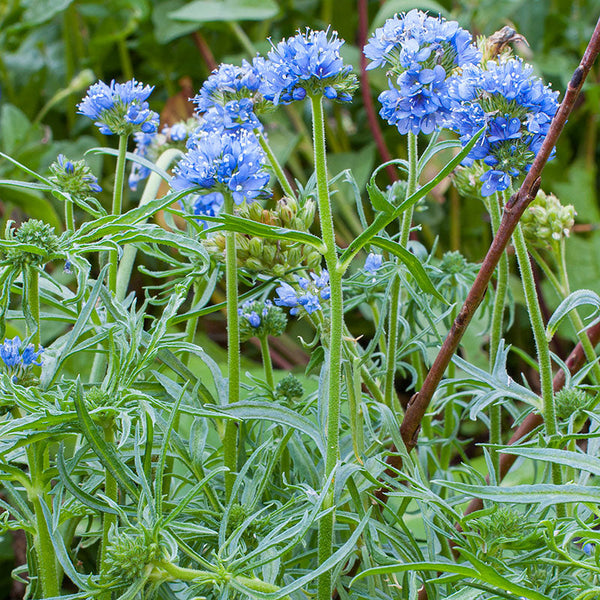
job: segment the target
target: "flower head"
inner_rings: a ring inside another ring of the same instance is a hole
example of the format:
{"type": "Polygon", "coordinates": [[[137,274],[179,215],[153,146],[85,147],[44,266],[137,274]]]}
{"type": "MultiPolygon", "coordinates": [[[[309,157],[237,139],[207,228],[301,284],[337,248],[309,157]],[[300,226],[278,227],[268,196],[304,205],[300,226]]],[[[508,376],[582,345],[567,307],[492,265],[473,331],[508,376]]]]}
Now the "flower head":
{"type": "Polygon", "coordinates": [[[40,366],[41,362],[40,357],[44,350],[41,347],[36,351],[33,344],[28,344],[24,348],[21,339],[17,336],[11,340],[6,338],[0,348],[0,359],[2,360],[4,370],[16,380],[21,378],[31,366],[35,365],[40,366]]]}
{"type": "Polygon", "coordinates": [[[284,332],[287,323],[287,319],[282,309],[268,300],[262,301],[246,301],[238,310],[240,318],[240,337],[241,341],[246,341],[252,337],[279,336],[284,332]]]}
{"type": "Polygon", "coordinates": [[[357,87],[356,78],[352,71],[352,67],[344,64],[340,54],[340,49],[344,41],[338,38],[337,32],[306,30],[305,34],[300,32],[295,36],[285,39],[273,46],[266,59],[255,63],[262,79],[260,90],[264,98],[276,104],[288,104],[294,101],[303,99],[308,95],[323,95],[330,99],[345,102],[350,101],[352,94],[357,87]]]}
{"type": "Polygon", "coordinates": [[[156,132],[160,118],[157,113],[149,109],[147,99],[153,90],[153,86],[145,85],[133,79],[123,83],[117,83],[113,80],[110,85],[100,81],[92,85],[88,90],[87,95],[78,106],[80,113],[94,120],[96,125],[103,134],[127,135],[139,131],[146,133],[156,132]]]}
{"type": "Polygon", "coordinates": [[[34,219],[30,219],[21,224],[17,229],[10,228],[6,230],[6,239],[14,243],[2,252],[4,262],[14,267],[22,268],[27,265],[42,266],[54,258],[60,247],[60,241],[52,226],[42,221],[34,219]],[[28,247],[34,246],[37,251],[30,251],[28,247]]]}
{"type": "Polygon", "coordinates": [[[310,273],[310,279],[302,277],[297,277],[297,284],[300,289],[296,289],[286,282],[282,282],[281,286],[276,289],[278,296],[275,300],[275,304],[279,306],[291,307],[290,314],[295,315],[299,314],[303,309],[308,315],[322,309],[321,301],[330,299],[329,273],[324,269],[319,276],[315,273],[310,273]]]}
{"type": "Polygon", "coordinates": [[[486,128],[485,135],[480,139],[467,158],[466,165],[478,159],[490,168],[479,178],[483,185],[481,191],[483,197],[508,189],[513,178],[527,171],[545,136],[558,106],[557,93],[533,75],[533,69],[519,58],[502,57],[497,61],[490,61],[484,66],[466,65],[462,72],[451,79],[448,86],[452,109],[446,125],[459,133],[462,142],[466,144],[482,127],[486,128]]]}
{"type": "Polygon", "coordinates": [[[102,189],[85,160],[73,161],[69,160],[65,155],[59,154],[56,161],[50,165],[51,174],[50,178],[59,188],[68,193],[75,195],[84,197],[91,193],[100,193],[102,189]]]}
{"type": "MultiPolygon", "coordinates": [[[[250,202],[261,196],[267,195],[266,186],[269,180],[269,175],[265,168],[265,156],[254,134],[242,130],[235,133],[225,132],[219,136],[206,134],[198,136],[195,144],[188,151],[174,169],[175,175],[170,185],[177,191],[200,188],[208,192],[228,193],[232,195],[234,202],[238,205],[245,201],[250,202]]],[[[211,196],[209,205],[214,208],[218,197],[211,196]]],[[[207,204],[200,199],[200,204],[195,203],[195,209],[207,204]]]]}
{"type": "Polygon", "coordinates": [[[481,54],[471,42],[471,35],[454,21],[448,21],[441,17],[431,17],[421,11],[415,9],[406,14],[396,15],[375,32],[363,50],[366,56],[372,61],[367,69],[388,66],[389,88],[378,97],[382,105],[380,115],[391,124],[397,126],[400,133],[430,133],[444,125],[450,106],[447,81],[455,70],[465,65],[479,62],[481,54]]]}

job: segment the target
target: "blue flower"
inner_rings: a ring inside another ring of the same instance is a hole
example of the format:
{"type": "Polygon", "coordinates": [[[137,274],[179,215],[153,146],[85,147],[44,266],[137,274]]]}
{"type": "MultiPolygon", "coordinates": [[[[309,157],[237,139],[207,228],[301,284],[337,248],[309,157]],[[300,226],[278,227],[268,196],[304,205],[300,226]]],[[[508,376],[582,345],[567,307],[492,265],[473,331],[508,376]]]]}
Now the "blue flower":
{"type": "MultiPolygon", "coordinates": [[[[255,135],[244,130],[234,133],[225,131],[220,135],[203,134],[197,137],[194,145],[184,156],[174,169],[174,177],[171,182],[172,188],[177,191],[199,188],[212,192],[227,193],[231,194],[235,203],[239,205],[245,201],[250,202],[261,196],[268,195],[266,187],[270,178],[265,168],[265,157],[255,135]]],[[[215,204],[213,195],[211,205],[215,204]]]]}
{"type": "Polygon", "coordinates": [[[370,253],[365,261],[364,267],[364,271],[373,275],[375,275],[377,271],[381,268],[383,261],[383,256],[380,254],[370,253]]]}
{"type": "Polygon", "coordinates": [[[299,32],[296,36],[285,39],[273,46],[266,59],[255,63],[261,77],[260,91],[265,98],[275,104],[286,104],[303,99],[307,96],[325,95],[329,99],[345,102],[350,101],[352,94],[357,87],[356,78],[352,72],[352,67],[344,64],[340,54],[340,48],[345,42],[337,37],[337,32],[307,30],[303,33],[299,32]]]}
{"type": "Polygon", "coordinates": [[[298,277],[297,280],[300,291],[298,291],[288,283],[284,282],[275,290],[279,297],[275,299],[275,304],[279,306],[285,306],[291,308],[290,314],[295,315],[299,314],[302,309],[310,314],[322,309],[321,301],[329,300],[331,292],[329,282],[329,275],[327,270],[323,270],[320,276],[310,272],[310,279],[303,277],[298,277]]]}
{"type": "Polygon", "coordinates": [[[389,65],[389,90],[383,92],[378,98],[382,105],[380,116],[398,129],[400,133],[430,133],[444,125],[449,115],[450,104],[447,81],[456,69],[481,60],[481,54],[471,42],[471,34],[459,27],[457,22],[429,16],[425,13],[415,9],[406,14],[396,15],[375,32],[363,50],[371,62],[367,69],[389,65]]]}
{"type": "Polygon", "coordinates": [[[33,365],[41,366],[41,362],[40,357],[43,352],[43,348],[39,348],[36,352],[33,343],[22,348],[22,342],[17,335],[11,340],[6,338],[0,348],[0,358],[3,362],[8,373],[12,375],[15,380],[24,373],[27,369],[33,365]]]}
{"type": "Polygon", "coordinates": [[[154,88],[133,79],[122,84],[112,81],[110,85],[100,81],[92,85],[88,90],[87,95],[78,106],[80,113],[92,119],[103,134],[108,135],[114,134],[121,135],[127,135],[139,131],[146,133],[156,132],[160,118],[157,113],[149,109],[147,99],[154,88]]]}
{"type": "Polygon", "coordinates": [[[463,144],[467,143],[480,128],[486,127],[485,135],[480,139],[467,158],[466,165],[478,159],[493,169],[481,175],[483,197],[508,189],[513,179],[528,170],[545,137],[552,119],[558,108],[557,93],[533,75],[533,69],[519,58],[505,58],[498,61],[489,61],[484,67],[468,65],[448,82],[448,91],[451,102],[451,111],[447,125],[458,133],[463,144]]]}

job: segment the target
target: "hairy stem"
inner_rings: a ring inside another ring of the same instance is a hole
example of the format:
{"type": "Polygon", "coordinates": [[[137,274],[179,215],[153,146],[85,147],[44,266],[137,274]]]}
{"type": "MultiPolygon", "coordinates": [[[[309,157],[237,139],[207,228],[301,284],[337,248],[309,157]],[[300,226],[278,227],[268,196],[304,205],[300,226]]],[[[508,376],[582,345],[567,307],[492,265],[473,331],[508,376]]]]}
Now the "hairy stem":
{"type": "MultiPolygon", "coordinates": [[[[523,285],[527,307],[534,337],[538,360],[541,384],[542,410],[546,433],[550,441],[557,435],[558,431],[554,402],[551,359],[550,352],[545,333],[545,328],[536,291],[534,278],[521,226],[518,224],[513,235],[513,239],[523,285]]],[[[555,484],[562,484],[562,473],[560,465],[552,463],[552,479],[555,484]]],[[[566,512],[564,504],[556,504],[557,516],[565,516],[566,512]]]]}
{"type": "MultiPolygon", "coordinates": [[[[400,307],[400,275],[396,273],[392,282],[390,293],[390,309],[388,325],[388,343],[386,360],[385,383],[385,400],[388,407],[393,408],[392,404],[395,393],[396,353],[398,342],[398,331],[400,307]]],[[[406,199],[415,192],[417,185],[417,167],[418,159],[417,136],[409,131],[407,138],[409,170],[408,175],[408,183],[406,193],[406,199]]],[[[400,227],[400,244],[405,248],[408,242],[413,213],[413,207],[409,207],[402,216],[400,227]]]]}
{"type": "MultiPolygon", "coordinates": [[[[240,342],[238,312],[237,256],[236,255],[236,233],[229,230],[226,234],[226,283],[227,305],[227,338],[228,360],[228,389],[229,395],[228,400],[231,405],[240,401],[240,342]]],[[[225,425],[224,444],[224,464],[230,470],[225,476],[226,499],[230,498],[235,480],[235,474],[237,470],[238,450],[238,425],[233,421],[228,419],[225,425]]],[[[224,214],[233,214],[233,198],[230,193],[225,193],[224,214]]]]}
{"type": "Polygon", "coordinates": [[[267,384],[272,391],[274,388],[274,381],[272,361],[271,359],[267,335],[263,335],[259,337],[260,343],[261,352],[265,377],[267,384]]]}
{"type": "MultiPolygon", "coordinates": [[[[506,295],[508,286],[508,276],[509,270],[508,257],[505,251],[500,259],[497,269],[497,281],[493,304],[489,346],[489,358],[490,372],[493,370],[502,336],[506,295]]],[[[502,404],[495,404],[490,407],[490,427],[489,440],[491,444],[498,445],[502,443],[502,404]]],[[[503,197],[502,205],[509,199],[503,195],[493,195],[489,200],[489,210],[494,237],[499,229],[501,220],[500,203],[503,197]]],[[[499,454],[496,449],[491,449],[491,458],[496,477],[499,478],[499,454]]]]}
{"type": "MultiPolygon", "coordinates": [[[[328,409],[326,430],[327,434],[327,446],[324,476],[326,480],[334,469],[338,461],[339,451],[340,404],[341,396],[341,371],[342,337],[344,329],[342,285],[342,272],[338,268],[338,264],[332,213],[329,195],[327,171],[323,106],[321,96],[311,97],[313,124],[314,155],[317,183],[317,196],[322,238],[325,245],[325,259],[329,273],[331,294],[330,303],[329,364],[328,392],[326,397],[328,409]]],[[[320,520],[318,540],[318,561],[321,565],[331,556],[333,549],[334,509],[320,520]]],[[[331,572],[326,572],[319,577],[317,596],[318,600],[330,600],[332,588],[331,572]]],[[[324,508],[333,508],[333,490],[331,489],[324,502],[324,508]]]]}

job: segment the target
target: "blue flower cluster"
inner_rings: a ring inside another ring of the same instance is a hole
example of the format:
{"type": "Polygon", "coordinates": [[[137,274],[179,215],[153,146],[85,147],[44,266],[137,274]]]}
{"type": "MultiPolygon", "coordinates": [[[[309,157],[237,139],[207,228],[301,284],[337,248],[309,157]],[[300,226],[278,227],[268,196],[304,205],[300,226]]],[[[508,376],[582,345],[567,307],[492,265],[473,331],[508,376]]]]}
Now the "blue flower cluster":
{"type": "Polygon", "coordinates": [[[558,108],[557,93],[533,75],[533,69],[519,58],[503,58],[498,62],[490,61],[484,66],[469,65],[448,83],[452,110],[447,125],[459,133],[462,142],[466,144],[480,128],[486,127],[485,134],[469,154],[467,163],[480,159],[490,168],[481,176],[483,197],[505,190],[511,185],[511,179],[527,171],[547,133],[552,119],[558,108]]]}
{"type": "Polygon", "coordinates": [[[321,301],[327,301],[330,297],[329,275],[327,270],[323,270],[320,276],[314,273],[310,273],[310,279],[302,277],[298,277],[298,286],[300,290],[296,289],[288,283],[284,282],[275,290],[279,297],[275,299],[275,304],[279,306],[291,307],[290,314],[297,315],[303,310],[310,314],[322,309],[321,301]]]}
{"type": "MultiPolygon", "coordinates": [[[[148,159],[152,162],[156,162],[161,153],[170,148],[180,148],[182,151],[186,149],[186,142],[194,133],[198,127],[198,120],[195,118],[191,118],[186,121],[180,121],[170,126],[166,126],[159,132],[151,133],[137,132],[133,135],[136,143],[135,155],[148,159]]],[[[139,182],[145,180],[150,174],[150,169],[144,165],[134,162],[132,168],[128,181],[130,189],[135,192],[139,182]]]]}
{"type": "Polygon", "coordinates": [[[59,154],[56,161],[50,165],[51,176],[51,180],[57,184],[61,189],[72,194],[80,196],[86,196],[90,193],[98,193],[102,191],[102,187],[99,185],[97,177],[92,173],[89,167],[84,160],[76,161],[71,161],[63,154],[59,154]]]}
{"type": "Polygon", "coordinates": [[[196,137],[189,150],[175,168],[171,186],[176,191],[198,188],[205,190],[205,194],[194,199],[194,213],[200,215],[216,215],[223,204],[223,193],[231,194],[235,203],[239,205],[245,201],[250,202],[261,196],[269,194],[266,188],[269,181],[269,175],[265,168],[265,156],[254,134],[243,130],[236,132],[224,131],[221,135],[201,134],[196,137]]]}
{"type": "Polygon", "coordinates": [[[454,21],[448,21],[441,17],[434,18],[421,11],[415,9],[406,14],[396,15],[377,30],[364,48],[365,55],[372,61],[368,69],[389,65],[389,89],[381,93],[378,100],[383,104],[379,114],[391,124],[396,126],[401,134],[422,132],[428,134],[443,126],[450,115],[450,100],[448,96],[448,80],[456,69],[466,65],[478,63],[481,59],[481,54],[471,42],[473,36],[454,21]]]}
{"type": "Polygon", "coordinates": [[[3,362],[7,372],[15,378],[23,374],[25,370],[33,365],[41,366],[41,362],[40,357],[43,352],[43,348],[39,348],[36,352],[33,344],[29,344],[22,349],[22,342],[18,336],[11,339],[6,339],[0,347],[0,358],[3,362]]]}
{"type": "Polygon", "coordinates": [[[260,91],[265,98],[275,104],[286,104],[303,99],[307,96],[322,95],[330,99],[345,102],[350,101],[353,93],[357,86],[356,79],[351,66],[345,65],[340,54],[340,48],[345,42],[338,38],[337,32],[307,30],[303,33],[299,32],[296,36],[285,39],[274,45],[265,60],[258,60],[255,64],[261,76],[260,91]]]}
{"type": "Polygon", "coordinates": [[[262,305],[262,310],[258,309],[256,301],[248,301],[242,304],[241,308],[238,309],[238,314],[241,318],[246,320],[250,326],[256,329],[260,327],[263,319],[268,316],[270,310],[273,306],[272,302],[266,299],[262,305]],[[257,310],[261,313],[260,316],[257,310]]]}
{"type": "Polygon", "coordinates": [[[92,85],[88,90],[87,95],[78,106],[80,113],[94,120],[101,133],[108,135],[114,134],[121,135],[126,135],[139,131],[146,133],[153,133],[158,129],[159,117],[157,113],[149,109],[147,99],[154,88],[133,79],[122,84],[112,81],[110,85],[100,81],[92,85]]]}
{"type": "Polygon", "coordinates": [[[201,130],[215,132],[243,129],[249,130],[260,129],[263,127],[255,114],[255,110],[262,111],[264,101],[259,92],[261,78],[258,70],[255,65],[263,59],[256,57],[253,64],[244,60],[241,67],[229,64],[222,64],[213,71],[193,100],[202,119],[201,130]]]}

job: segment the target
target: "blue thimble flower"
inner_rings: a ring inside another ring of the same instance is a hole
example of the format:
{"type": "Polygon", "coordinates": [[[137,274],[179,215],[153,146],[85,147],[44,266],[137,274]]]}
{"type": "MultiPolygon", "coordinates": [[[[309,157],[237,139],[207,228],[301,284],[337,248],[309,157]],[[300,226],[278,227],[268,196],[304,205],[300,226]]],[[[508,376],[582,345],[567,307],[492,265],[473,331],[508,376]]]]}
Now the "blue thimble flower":
{"type": "Polygon", "coordinates": [[[258,56],[252,64],[244,60],[241,67],[229,64],[222,64],[214,70],[204,83],[198,94],[193,99],[197,113],[201,118],[200,130],[216,133],[226,130],[246,129],[247,130],[262,129],[262,125],[255,114],[263,111],[264,100],[259,92],[260,82],[259,72],[255,65],[258,61],[258,56]]]}
{"type": "Polygon", "coordinates": [[[204,190],[208,197],[202,195],[194,199],[194,213],[199,214],[211,214],[219,203],[216,196],[207,193],[231,194],[236,205],[254,200],[269,193],[266,187],[269,181],[269,175],[265,167],[266,158],[255,135],[244,130],[233,133],[224,131],[220,136],[201,134],[195,138],[195,142],[174,169],[174,175],[170,185],[175,191],[190,190],[204,190]],[[208,207],[207,212],[197,213],[203,207],[208,207]]]}
{"type": "Polygon", "coordinates": [[[532,74],[534,69],[519,58],[502,58],[498,61],[490,61],[484,66],[468,65],[448,83],[452,109],[447,125],[458,133],[463,144],[467,143],[480,128],[485,127],[485,134],[478,142],[464,162],[468,165],[478,159],[489,168],[480,178],[483,183],[481,194],[485,197],[506,190],[511,185],[512,179],[527,172],[547,133],[552,119],[558,108],[557,93],[532,74]]]}
{"type": "Polygon", "coordinates": [[[110,85],[100,81],[94,84],[89,88],[86,96],[78,106],[80,114],[84,115],[95,121],[95,125],[99,128],[100,132],[106,135],[128,135],[140,131],[144,133],[153,133],[157,130],[159,122],[159,114],[149,109],[147,99],[155,87],[142,84],[133,79],[124,83],[117,83],[113,80],[110,85]]]}
{"type": "Polygon", "coordinates": [[[370,253],[365,261],[364,267],[364,271],[372,275],[375,275],[382,265],[383,261],[383,256],[380,254],[370,253]]]}
{"type": "Polygon", "coordinates": [[[39,366],[42,364],[40,358],[43,352],[41,347],[36,351],[33,344],[29,344],[23,348],[22,342],[17,335],[12,339],[5,339],[3,344],[0,347],[0,358],[2,361],[4,369],[15,381],[22,377],[29,368],[34,365],[39,366]]]}
{"type": "Polygon", "coordinates": [[[367,69],[388,66],[389,89],[380,94],[379,99],[382,106],[380,114],[389,124],[395,125],[401,134],[422,132],[428,134],[444,126],[450,112],[450,100],[448,96],[448,80],[456,70],[470,64],[478,63],[481,59],[481,54],[473,44],[471,34],[460,27],[457,22],[438,17],[431,17],[415,8],[407,14],[397,15],[387,21],[384,26],[376,30],[364,49],[365,56],[372,61],[367,69]]]}
{"type": "Polygon", "coordinates": [[[291,308],[290,314],[295,315],[300,314],[303,309],[308,315],[322,309],[321,301],[329,300],[331,292],[329,282],[329,275],[327,270],[323,270],[320,276],[314,273],[310,273],[310,278],[300,277],[297,278],[298,290],[293,287],[288,283],[282,282],[281,286],[276,289],[278,296],[275,300],[275,305],[291,308]]]}
{"type": "Polygon", "coordinates": [[[345,42],[338,38],[337,32],[307,30],[304,33],[300,32],[295,36],[281,41],[269,51],[266,59],[255,63],[262,80],[260,90],[264,98],[275,104],[285,104],[304,99],[307,95],[312,96],[323,95],[329,99],[344,102],[349,102],[357,86],[356,78],[350,65],[345,65],[340,54],[340,48],[345,42]]]}
{"type": "Polygon", "coordinates": [[[73,161],[69,160],[65,155],[59,154],[56,161],[50,165],[50,170],[51,174],[50,178],[60,189],[71,194],[84,197],[92,193],[98,193],[102,191],[97,178],[91,171],[85,160],[73,161]]]}
{"type": "Polygon", "coordinates": [[[243,303],[238,310],[238,314],[240,318],[240,337],[241,341],[245,341],[253,337],[280,336],[285,330],[287,319],[283,310],[278,306],[274,306],[270,300],[250,300],[243,303]]]}

